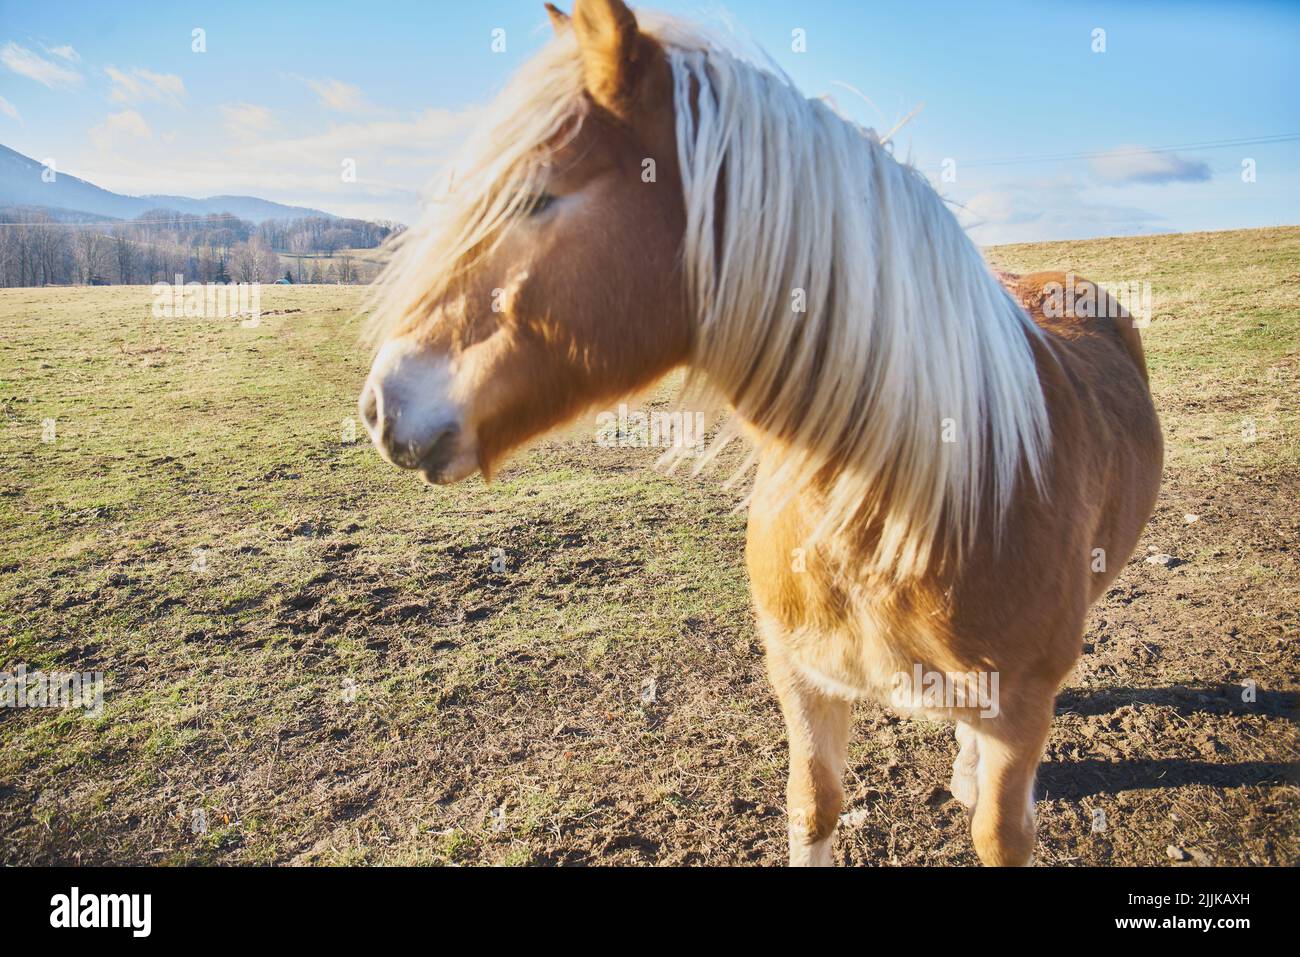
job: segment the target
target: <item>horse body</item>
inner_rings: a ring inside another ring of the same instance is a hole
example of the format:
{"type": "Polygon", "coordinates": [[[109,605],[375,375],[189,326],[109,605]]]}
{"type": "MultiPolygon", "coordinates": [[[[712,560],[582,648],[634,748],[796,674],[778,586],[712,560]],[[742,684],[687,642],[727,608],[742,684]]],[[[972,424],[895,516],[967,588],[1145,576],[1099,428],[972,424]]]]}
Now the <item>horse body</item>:
{"type": "Polygon", "coordinates": [[[840,780],[848,734],[848,699],[869,697],[896,710],[959,723],[961,749],[950,791],[971,809],[977,852],[988,863],[1026,863],[1032,846],[1032,782],[1050,724],[1056,692],[1080,656],[1086,609],[1106,590],[1133,551],[1157,495],[1164,444],[1150,396],[1140,341],[1127,315],[1090,282],[1103,315],[1050,318],[1043,309],[1047,289],[1065,282],[1060,272],[1017,278],[1013,292],[1049,336],[1038,360],[1054,436],[1044,492],[1017,497],[1004,521],[1004,538],[983,537],[957,567],[942,566],[904,585],[862,574],[863,557],[875,551],[872,527],[836,537],[798,565],[791,565],[825,506],[813,489],[773,512],[760,504],[780,494],[764,487],[773,470],[760,466],[748,530],[747,565],[773,684],[782,702],[791,746],[791,860],[826,864],[842,798],[840,780]],[[900,700],[895,678],[917,671],[939,675],[997,674],[997,714],[981,716],[981,706],[953,707],[900,700]]]}
{"type": "Polygon", "coordinates": [[[1065,277],[1046,273],[999,284],[941,201],[918,173],[895,162],[876,138],[801,96],[783,79],[739,60],[671,21],[643,31],[622,0],[579,0],[572,20],[550,7],[558,38],[515,80],[439,215],[405,234],[381,285],[374,320],[380,347],[359,401],[360,415],[382,455],[440,485],[492,470],[508,451],[598,403],[613,401],[685,363],[726,397],[757,451],[745,555],[770,676],[786,719],[790,748],[788,799],[792,863],[829,863],[853,699],[865,697],[956,722],[960,744],[950,789],[972,810],[973,844],[984,863],[1028,863],[1033,846],[1032,781],[1048,733],[1057,689],[1079,656],[1084,616],[1130,555],[1154,502],[1163,452],[1138,335],[1128,318],[1092,285],[1087,316],[1050,308],[1049,289],[1065,277]],[[933,676],[942,694],[916,693],[933,676]]]}

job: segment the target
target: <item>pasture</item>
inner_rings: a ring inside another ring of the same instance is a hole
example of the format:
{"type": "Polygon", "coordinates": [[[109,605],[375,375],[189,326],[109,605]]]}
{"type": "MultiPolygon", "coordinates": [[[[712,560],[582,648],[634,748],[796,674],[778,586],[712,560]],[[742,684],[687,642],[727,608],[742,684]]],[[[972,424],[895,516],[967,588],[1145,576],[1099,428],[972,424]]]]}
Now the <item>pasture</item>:
{"type": "MultiPolygon", "coordinates": [[[[0,863],[561,864],[781,864],[786,856],[784,732],[754,632],[742,559],[744,525],[722,467],[695,477],[655,472],[656,450],[599,444],[595,413],[513,459],[494,481],[435,490],[381,462],[365,440],[353,405],[370,359],[358,344],[360,287],[263,287],[261,321],[151,318],[149,287],[0,289],[0,668],[104,673],[103,712],[0,707],[0,863]]],[[[1138,552],[1089,617],[1084,656],[1063,692],[1039,781],[1037,862],[1045,864],[1300,864],[1297,609],[1300,603],[1296,500],[1300,495],[1300,227],[992,248],[987,256],[998,269],[1071,269],[1087,279],[1150,282],[1156,319],[1143,333],[1168,449],[1162,495],[1138,552]]],[[[858,706],[837,856],[845,864],[976,864],[963,810],[945,789],[956,748],[950,728],[858,706]]],[[[629,406],[665,409],[672,383],[629,406]]]]}

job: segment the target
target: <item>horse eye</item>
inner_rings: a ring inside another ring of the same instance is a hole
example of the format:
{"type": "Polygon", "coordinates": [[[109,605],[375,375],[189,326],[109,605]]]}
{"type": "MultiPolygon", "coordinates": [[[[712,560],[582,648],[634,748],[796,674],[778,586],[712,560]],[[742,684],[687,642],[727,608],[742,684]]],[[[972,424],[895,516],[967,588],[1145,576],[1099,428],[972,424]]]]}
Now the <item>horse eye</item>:
{"type": "Polygon", "coordinates": [[[527,216],[535,216],[539,215],[551,206],[555,200],[555,197],[547,193],[539,193],[532,197],[527,204],[527,216]]]}

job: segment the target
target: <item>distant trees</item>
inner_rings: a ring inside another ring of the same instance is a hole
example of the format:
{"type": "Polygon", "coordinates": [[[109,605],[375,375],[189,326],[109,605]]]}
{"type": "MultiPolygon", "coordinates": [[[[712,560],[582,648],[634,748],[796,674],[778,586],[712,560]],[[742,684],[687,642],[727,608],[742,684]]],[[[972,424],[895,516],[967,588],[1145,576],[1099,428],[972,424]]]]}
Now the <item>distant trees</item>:
{"type": "Polygon", "coordinates": [[[110,246],[108,238],[99,230],[85,229],[74,234],[74,252],[80,283],[89,284],[94,278],[104,276],[108,270],[110,246]]]}
{"type": "Polygon", "coordinates": [[[6,285],[41,285],[70,281],[68,277],[75,276],[78,267],[66,229],[61,228],[46,215],[37,213],[28,213],[4,219],[13,225],[0,227],[0,280],[6,285]]]}
{"type": "Polygon", "coordinates": [[[273,249],[298,253],[315,252],[331,255],[341,249],[352,248],[375,248],[398,229],[395,224],[389,222],[379,223],[356,219],[338,219],[326,217],[304,217],[290,220],[266,221],[257,227],[257,234],[267,246],[273,249]]]}
{"type": "Polygon", "coordinates": [[[272,282],[277,278],[280,266],[279,257],[259,239],[255,238],[247,243],[238,244],[233,250],[232,261],[232,274],[235,281],[244,283],[261,282],[272,282]]]}
{"type": "Polygon", "coordinates": [[[309,240],[306,234],[300,232],[292,235],[289,239],[289,251],[295,258],[297,272],[295,281],[299,283],[304,282],[304,259],[311,250],[309,240]]]}
{"type": "Polygon", "coordinates": [[[113,231],[113,248],[117,269],[117,279],[120,284],[129,284],[133,281],[135,257],[135,251],[127,230],[122,226],[113,231]]]}
{"type": "Polygon", "coordinates": [[[180,274],[186,282],[271,282],[287,271],[298,282],[367,282],[378,269],[373,263],[357,260],[347,250],[376,247],[401,227],[396,223],[310,217],[253,224],[228,214],[197,216],[164,209],[151,210],[130,221],[86,224],[58,221],[40,209],[0,208],[0,286],[84,283],[103,278],[115,283],[149,283],[174,280],[180,274]],[[333,260],[324,267],[318,257],[333,260]]]}

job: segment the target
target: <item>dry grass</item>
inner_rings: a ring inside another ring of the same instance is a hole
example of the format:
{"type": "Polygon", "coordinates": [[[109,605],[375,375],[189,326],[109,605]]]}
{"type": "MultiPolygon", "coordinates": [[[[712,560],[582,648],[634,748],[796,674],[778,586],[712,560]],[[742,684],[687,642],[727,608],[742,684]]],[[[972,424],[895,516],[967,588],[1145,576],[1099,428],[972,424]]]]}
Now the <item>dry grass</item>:
{"type": "MultiPolygon", "coordinates": [[[[367,359],[356,346],[359,288],[269,288],[259,329],[224,321],[150,319],[148,288],[5,290],[0,293],[0,664],[106,673],[103,716],[45,709],[0,710],[0,860],[6,863],[777,863],[783,856],[784,741],[753,634],[742,562],[743,525],[715,474],[696,479],[655,475],[652,450],[599,448],[590,419],[521,456],[494,484],[430,490],[383,464],[347,430],[367,359]],[[55,419],[56,441],[40,441],[44,419],[55,419]]],[[[1170,450],[1164,495],[1144,542],[1183,561],[1166,569],[1134,560],[1090,618],[1087,653],[1064,695],[1042,778],[1040,859],[1048,863],[1164,863],[1169,843],[1220,863],[1298,863],[1297,789],[1287,776],[1296,755],[1296,378],[1300,229],[996,248],[989,257],[1004,269],[1071,268],[1094,279],[1152,281],[1158,318],[1145,335],[1170,450]],[[1244,680],[1259,685],[1257,701],[1240,700],[1244,680]]],[[[839,853],[847,863],[974,863],[961,811],[942,789],[954,748],[948,730],[863,706],[850,757],[848,819],[839,853]]]]}

